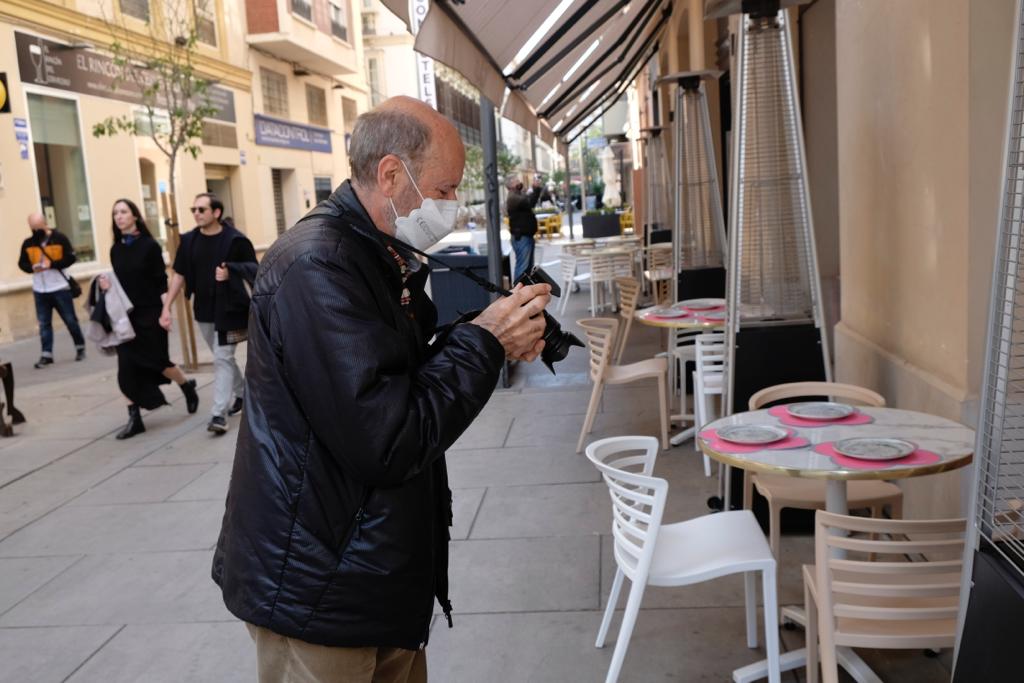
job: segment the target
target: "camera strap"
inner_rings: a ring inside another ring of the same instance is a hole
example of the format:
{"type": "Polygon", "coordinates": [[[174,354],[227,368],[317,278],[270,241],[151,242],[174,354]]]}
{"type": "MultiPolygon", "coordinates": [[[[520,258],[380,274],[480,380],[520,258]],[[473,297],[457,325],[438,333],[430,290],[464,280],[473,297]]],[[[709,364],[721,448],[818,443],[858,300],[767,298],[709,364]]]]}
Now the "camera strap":
{"type": "Polygon", "coordinates": [[[511,296],[511,292],[500,287],[467,268],[449,264],[402,241],[389,235],[383,234],[385,240],[398,245],[426,259],[462,275],[468,278],[487,291],[494,294],[498,294],[502,296],[511,296]]]}

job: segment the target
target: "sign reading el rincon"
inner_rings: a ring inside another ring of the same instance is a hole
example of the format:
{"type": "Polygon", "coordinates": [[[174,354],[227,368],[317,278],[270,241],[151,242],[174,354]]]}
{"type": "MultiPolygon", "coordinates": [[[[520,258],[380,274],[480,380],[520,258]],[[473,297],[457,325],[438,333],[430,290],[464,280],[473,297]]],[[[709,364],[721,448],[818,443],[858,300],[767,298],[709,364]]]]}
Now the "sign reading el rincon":
{"type": "Polygon", "coordinates": [[[254,114],[255,144],[330,153],[332,150],[330,130],[281,120],[258,114],[254,114]]]}
{"type": "MultiPolygon", "coordinates": [[[[64,44],[16,31],[15,37],[20,77],[23,83],[32,84],[114,99],[135,104],[143,104],[143,90],[147,84],[135,80],[131,72],[125,72],[112,57],[84,49],[73,49],[64,44]]],[[[209,118],[235,123],[235,110],[233,94],[230,90],[217,86],[210,86],[205,93],[207,104],[218,111],[209,118]]],[[[143,71],[142,78],[152,80],[153,74],[143,71]]],[[[157,106],[164,106],[158,97],[157,106]]]]}

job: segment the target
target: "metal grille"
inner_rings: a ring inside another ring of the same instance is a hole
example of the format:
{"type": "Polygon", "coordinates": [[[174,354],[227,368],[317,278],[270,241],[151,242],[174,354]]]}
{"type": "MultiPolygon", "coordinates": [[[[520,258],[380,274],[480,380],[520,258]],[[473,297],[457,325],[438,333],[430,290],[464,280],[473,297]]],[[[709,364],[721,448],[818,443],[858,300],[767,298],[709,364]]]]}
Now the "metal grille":
{"type": "Polygon", "coordinates": [[[703,84],[698,83],[696,87],[678,87],[676,101],[677,123],[676,134],[680,147],[676,162],[677,172],[675,187],[676,215],[679,228],[675,240],[679,250],[679,261],[676,265],[677,271],[687,268],[722,266],[726,247],[724,223],[710,128],[706,94],[703,84]]]}
{"type": "Polygon", "coordinates": [[[652,129],[648,132],[646,148],[647,188],[646,205],[646,223],[649,230],[666,229],[670,227],[670,211],[667,160],[660,129],[652,129]]]}
{"type": "Polygon", "coordinates": [[[279,169],[272,169],[272,191],[276,225],[278,235],[282,234],[286,231],[287,227],[285,220],[283,190],[283,184],[282,171],[279,169]]]}
{"type": "Polygon", "coordinates": [[[811,218],[803,160],[803,143],[784,13],[772,18],[752,19],[745,15],[742,24],[743,53],[738,96],[739,134],[737,142],[739,157],[734,172],[738,172],[735,195],[736,209],[730,219],[735,227],[738,290],[740,309],[745,320],[804,321],[815,318],[815,295],[817,272],[813,251],[811,218]]]}
{"type": "Polygon", "coordinates": [[[287,118],[289,114],[287,80],[284,75],[260,66],[261,87],[263,96],[264,111],[269,115],[287,118]]]}
{"type": "Polygon", "coordinates": [[[1019,22],[1016,34],[1013,77],[1008,126],[1004,190],[993,280],[988,347],[976,452],[978,456],[976,500],[976,520],[978,535],[1015,565],[1019,573],[1024,577],[1024,31],[1019,22]]]}

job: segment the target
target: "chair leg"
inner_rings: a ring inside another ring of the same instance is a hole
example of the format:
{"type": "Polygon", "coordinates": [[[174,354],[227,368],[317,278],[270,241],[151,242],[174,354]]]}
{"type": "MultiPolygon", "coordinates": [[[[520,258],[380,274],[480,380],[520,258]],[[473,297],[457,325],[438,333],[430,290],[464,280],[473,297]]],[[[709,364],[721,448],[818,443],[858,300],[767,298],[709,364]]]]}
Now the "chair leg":
{"type": "Polygon", "coordinates": [[[781,677],[779,655],[778,608],[777,573],[777,563],[774,564],[762,571],[763,608],[765,627],[765,635],[769,677],[769,683],[780,683],[781,677]]]}
{"type": "Polygon", "coordinates": [[[621,569],[617,568],[600,627],[595,644],[596,648],[603,648],[605,644],[607,634],[618,600],[623,581],[624,575],[621,569]]]}
{"type": "Polygon", "coordinates": [[[780,554],[781,516],[781,507],[777,506],[773,500],[769,499],[769,543],[773,556],[778,561],[780,554]]]}
{"type": "Polygon", "coordinates": [[[628,646],[636,621],[645,586],[645,583],[638,581],[633,583],[628,597],[615,647],[605,683],[616,683],[620,673],[628,646]]]}
{"type": "MultiPolygon", "coordinates": [[[[691,372],[692,383],[694,388],[693,403],[694,425],[694,450],[698,452],[700,451],[698,440],[698,436],[705,421],[704,413],[705,407],[703,399],[704,396],[698,381],[697,371],[691,372]]],[[[705,473],[708,477],[707,466],[705,466],[705,473]]]]}
{"type": "Polygon", "coordinates": [[[752,476],[750,472],[745,470],[743,476],[743,509],[752,509],[753,493],[753,489],[752,476]]]}
{"type": "Polygon", "coordinates": [[[599,380],[594,383],[594,385],[587,412],[577,445],[577,454],[582,452],[585,439],[592,429],[592,425],[599,405],[603,388],[603,383],[599,380]]]}
{"type": "Polygon", "coordinates": [[[659,414],[661,430],[661,440],[662,450],[668,450],[669,446],[668,429],[668,413],[669,409],[668,405],[666,385],[666,379],[664,375],[658,375],[659,404],[659,414]]]}
{"type": "Polygon", "coordinates": [[[818,669],[818,619],[817,606],[813,600],[809,587],[805,581],[804,590],[804,607],[807,621],[805,629],[806,649],[806,677],[807,683],[818,683],[819,674],[818,669]]]}
{"type": "Polygon", "coordinates": [[[621,359],[625,349],[627,340],[630,330],[632,321],[632,317],[627,317],[625,323],[625,325],[623,329],[617,354],[615,360],[615,364],[617,365],[621,364],[621,359]]]}
{"type": "Polygon", "coordinates": [[[559,316],[564,316],[572,290],[573,281],[571,279],[565,281],[562,287],[562,292],[561,301],[559,307],[559,316]]]}
{"type": "Polygon", "coordinates": [[[747,647],[753,649],[758,647],[758,641],[756,611],[757,605],[757,595],[755,579],[755,572],[751,571],[744,572],[744,584],[746,623],[746,633],[747,647]]]}

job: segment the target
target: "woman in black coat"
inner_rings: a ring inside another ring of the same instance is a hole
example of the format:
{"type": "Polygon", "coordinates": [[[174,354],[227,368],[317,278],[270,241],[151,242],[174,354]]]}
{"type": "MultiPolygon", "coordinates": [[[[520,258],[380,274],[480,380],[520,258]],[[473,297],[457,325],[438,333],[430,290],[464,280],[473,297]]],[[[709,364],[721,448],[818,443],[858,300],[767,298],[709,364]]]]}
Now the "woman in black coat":
{"type": "MultiPolygon", "coordinates": [[[[110,254],[113,271],[133,306],[129,318],[135,333],[135,338],[116,347],[118,359],[118,385],[128,401],[129,422],[115,438],[125,439],[145,431],[139,409],[153,410],[168,403],[159,387],[174,380],[185,395],[187,411],[195,414],[199,402],[195,380],[188,380],[182,371],[169,360],[168,333],[158,324],[168,281],[160,244],[153,238],[137,206],[129,199],[119,199],[113,204],[112,217],[113,244],[110,254]]],[[[111,286],[106,276],[100,276],[99,286],[104,292],[111,286]]]]}

